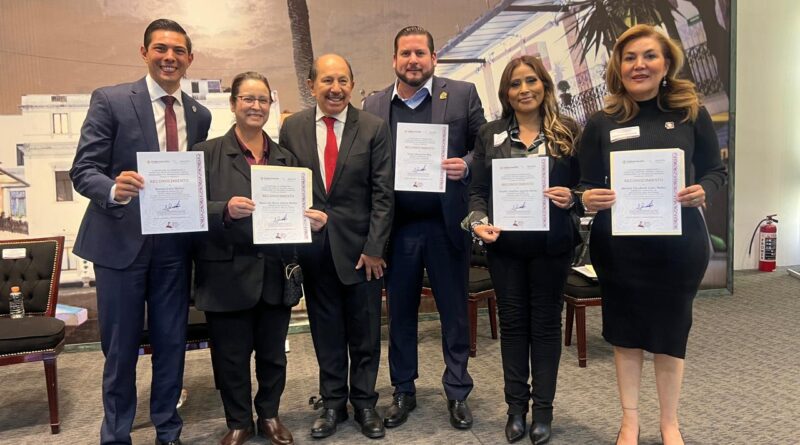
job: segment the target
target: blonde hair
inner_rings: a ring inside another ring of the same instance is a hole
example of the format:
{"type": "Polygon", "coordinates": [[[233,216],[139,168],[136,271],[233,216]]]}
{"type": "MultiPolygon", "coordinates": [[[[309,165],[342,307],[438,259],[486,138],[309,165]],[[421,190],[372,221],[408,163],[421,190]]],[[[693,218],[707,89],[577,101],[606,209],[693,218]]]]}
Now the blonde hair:
{"type": "Polygon", "coordinates": [[[671,110],[681,110],[685,112],[685,118],[681,121],[695,121],[699,111],[700,103],[694,82],[676,77],[684,65],[684,56],[682,48],[651,25],[640,24],[630,28],[617,38],[612,51],[612,56],[606,71],[606,83],[609,94],[605,99],[604,113],[617,117],[620,123],[633,119],[639,113],[639,107],[635,100],[627,93],[622,82],[621,66],[623,53],[625,46],[634,40],[647,37],[655,39],[660,45],[664,58],[670,61],[669,67],[665,78],[667,82],[666,86],[659,85],[659,90],[657,96],[657,105],[662,111],[671,110]]]}
{"type": "Polygon", "coordinates": [[[502,73],[499,86],[498,97],[502,107],[502,117],[507,118],[514,114],[514,110],[511,105],[508,96],[513,70],[524,63],[533,70],[544,86],[544,97],[538,111],[542,118],[542,129],[548,142],[547,146],[550,155],[556,158],[573,156],[575,152],[575,143],[577,139],[577,126],[571,118],[560,114],[554,91],[554,85],[552,79],[542,63],[538,58],[526,55],[512,59],[507,65],[502,73]]]}

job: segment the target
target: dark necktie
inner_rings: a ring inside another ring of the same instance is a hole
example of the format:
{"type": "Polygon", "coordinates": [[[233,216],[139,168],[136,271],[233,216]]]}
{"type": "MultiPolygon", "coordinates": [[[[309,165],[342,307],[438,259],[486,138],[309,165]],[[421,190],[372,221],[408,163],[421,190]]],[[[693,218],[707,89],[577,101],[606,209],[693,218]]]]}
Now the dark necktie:
{"type": "Polygon", "coordinates": [[[176,99],[172,96],[164,96],[160,99],[166,104],[165,111],[166,141],[166,145],[167,151],[178,151],[179,145],[176,115],[173,106],[176,99]]]}
{"type": "Polygon", "coordinates": [[[334,126],[335,118],[326,116],[322,118],[327,128],[327,135],[324,156],[324,160],[326,180],[326,192],[330,192],[330,190],[334,174],[338,155],[338,150],[336,136],[334,130],[334,126]]]}

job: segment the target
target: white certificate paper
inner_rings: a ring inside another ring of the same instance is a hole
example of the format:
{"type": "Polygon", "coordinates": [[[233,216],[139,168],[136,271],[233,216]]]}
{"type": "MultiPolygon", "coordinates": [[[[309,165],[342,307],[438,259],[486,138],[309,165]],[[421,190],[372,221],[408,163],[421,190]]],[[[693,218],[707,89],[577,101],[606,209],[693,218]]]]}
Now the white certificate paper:
{"type": "Polygon", "coordinates": [[[252,215],[254,244],[311,243],[310,220],[304,216],[304,211],[312,206],[312,171],[307,168],[303,168],[251,165],[251,198],[255,203],[255,210],[252,215]]]}
{"type": "Polygon", "coordinates": [[[684,152],[676,148],[671,149],[652,149],[610,152],[611,187],[616,193],[616,201],[612,208],[612,235],[682,235],[681,206],[677,199],[677,194],[684,186],[684,152]]]}
{"type": "Polygon", "coordinates": [[[492,186],[493,208],[492,223],[505,231],[549,231],[549,200],[544,194],[544,190],[549,187],[549,159],[545,156],[502,159],[492,159],[492,186]]]}
{"type": "Polygon", "coordinates": [[[139,195],[142,235],[208,231],[204,159],[203,152],[188,152],[137,152],[137,171],[144,179],[144,188],[140,190],[139,195]]]}
{"type": "Polygon", "coordinates": [[[442,166],[442,161],[446,159],[449,126],[441,124],[424,124],[398,123],[396,134],[395,190],[406,191],[445,193],[446,188],[446,173],[442,166]]]}

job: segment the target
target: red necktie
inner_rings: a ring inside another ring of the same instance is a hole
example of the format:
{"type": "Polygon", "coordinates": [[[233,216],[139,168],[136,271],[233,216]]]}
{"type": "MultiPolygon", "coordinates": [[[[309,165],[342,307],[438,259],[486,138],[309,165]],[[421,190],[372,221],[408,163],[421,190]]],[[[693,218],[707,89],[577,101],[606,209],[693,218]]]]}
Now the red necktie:
{"type": "Polygon", "coordinates": [[[338,150],[336,136],[334,130],[334,126],[335,118],[326,116],[322,118],[327,128],[327,135],[324,156],[324,160],[326,180],[326,192],[330,191],[331,186],[336,166],[338,154],[338,150]]]}
{"type": "Polygon", "coordinates": [[[165,113],[166,139],[166,145],[167,151],[178,151],[179,147],[176,115],[173,106],[176,99],[172,96],[164,96],[160,99],[166,104],[165,113]]]}

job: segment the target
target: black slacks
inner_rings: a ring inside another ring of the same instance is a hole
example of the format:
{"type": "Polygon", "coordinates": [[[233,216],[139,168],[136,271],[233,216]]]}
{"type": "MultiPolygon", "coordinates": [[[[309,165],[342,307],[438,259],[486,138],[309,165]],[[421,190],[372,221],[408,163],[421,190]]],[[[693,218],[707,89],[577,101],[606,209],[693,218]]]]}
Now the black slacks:
{"type": "Polygon", "coordinates": [[[533,420],[539,422],[551,422],[561,350],[561,314],[563,306],[562,294],[572,257],[571,251],[559,256],[542,255],[530,258],[522,258],[491,251],[488,256],[491,276],[496,293],[501,333],[501,351],[505,388],[505,399],[508,406],[508,414],[523,414],[528,412],[529,400],[533,399],[533,420]],[[528,383],[532,376],[532,386],[528,383]]]}
{"type": "Polygon", "coordinates": [[[249,427],[253,421],[253,403],[257,414],[261,418],[272,418],[278,415],[280,400],[286,382],[286,364],[285,343],[291,312],[290,307],[270,305],[261,300],[254,307],[243,311],[221,312],[205,312],[210,334],[212,364],[215,378],[223,403],[228,428],[240,429],[249,427]],[[251,403],[251,379],[250,362],[252,352],[255,352],[255,370],[258,388],[255,398],[251,403]]]}
{"type": "Polygon", "coordinates": [[[346,286],[341,283],[336,273],[328,244],[317,262],[313,267],[304,267],[306,299],[311,332],[319,367],[320,392],[326,408],[339,409],[344,408],[349,400],[355,409],[373,408],[379,398],[375,388],[380,357],[380,322],[382,278],[346,286]],[[348,367],[349,371],[349,389],[348,384],[348,367]]]}

